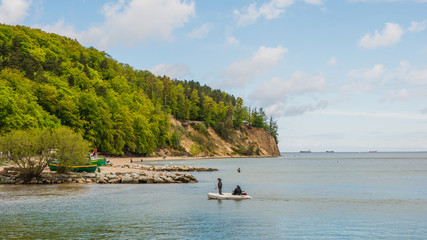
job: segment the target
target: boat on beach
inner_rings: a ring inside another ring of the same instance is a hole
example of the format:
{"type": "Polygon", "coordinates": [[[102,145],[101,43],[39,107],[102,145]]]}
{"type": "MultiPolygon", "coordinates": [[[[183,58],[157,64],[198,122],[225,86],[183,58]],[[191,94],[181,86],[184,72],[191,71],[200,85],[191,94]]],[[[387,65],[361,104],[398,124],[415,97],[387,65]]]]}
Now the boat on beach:
{"type": "Polygon", "coordinates": [[[106,160],[104,158],[101,158],[97,159],[91,159],[91,164],[96,164],[98,166],[106,166],[106,160]]]}
{"type": "Polygon", "coordinates": [[[243,200],[252,199],[252,197],[248,195],[232,195],[232,193],[225,193],[221,194],[217,193],[208,193],[208,197],[209,199],[226,200],[243,200]]]}
{"type": "MultiPolygon", "coordinates": [[[[98,165],[94,164],[90,164],[86,165],[79,165],[67,166],[67,168],[69,168],[74,172],[87,172],[91,173],[95,172],[98,167],[98,165]]],[[[59,163],[54,161],[49,163],[48,164],[50,171],[57,171],[60,166],[59,163]]]]}

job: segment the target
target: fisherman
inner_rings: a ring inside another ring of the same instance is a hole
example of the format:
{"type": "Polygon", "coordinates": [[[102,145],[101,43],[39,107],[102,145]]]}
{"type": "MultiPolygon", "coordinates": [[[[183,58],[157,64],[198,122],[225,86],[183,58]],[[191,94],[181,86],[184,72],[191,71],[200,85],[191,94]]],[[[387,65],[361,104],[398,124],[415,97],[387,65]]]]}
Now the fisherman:
{"type": "Polygon", "coordinates": [[[218,178],[218,191],[221,196],[222,194],[222,183],[221,178],[218,178]]]}
{"type": "Polygon", "coordinates": [[[242,191],[239,185],[237,185],[232,194],[233,195],[242,195],[242,191]]]}

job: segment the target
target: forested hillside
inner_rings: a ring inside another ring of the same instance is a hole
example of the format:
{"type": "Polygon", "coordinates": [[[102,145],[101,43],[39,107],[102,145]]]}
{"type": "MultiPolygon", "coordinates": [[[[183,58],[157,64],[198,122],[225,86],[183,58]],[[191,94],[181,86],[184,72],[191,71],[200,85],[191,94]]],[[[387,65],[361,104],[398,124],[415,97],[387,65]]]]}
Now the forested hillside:
{"type": "Polygon", "coordinates": [[[243,100],[221,91],[204,86],[194,81],[183,81],[171,79],[166,76],[155,76],[149,71],[137,70],[126,64],[117,62],[104,52],[82,46],[75,40],[28,27],[0,25],[0,134],[15,129],[42,128],[52,128],[65,125],[80,133],[101,152],[120,155],[126,153],[148,155],[157,149],[179,147],[179,135],[170,132],[170,115],[181,121],[193,120],[204,121],[207,127],[213,127],[220,137],[227,138],[230,129],[238,128],[245,124],[264,128],[277,139],[277,124],[273,119],[266,116],[263,110],[244,106],[243,100]]]}

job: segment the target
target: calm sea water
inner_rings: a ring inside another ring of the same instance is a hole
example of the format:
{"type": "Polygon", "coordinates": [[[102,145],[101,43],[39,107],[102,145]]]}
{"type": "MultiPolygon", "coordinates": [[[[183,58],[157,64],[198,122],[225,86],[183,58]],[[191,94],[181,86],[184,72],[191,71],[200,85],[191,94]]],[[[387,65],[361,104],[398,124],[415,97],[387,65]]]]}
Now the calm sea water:
{"type": "Polygon", "coordinates": [[[190,161],[178,161],[168,163],[220,168],[218,173],[193,173],[200,182],[195,184],[151,185],[66,185],[20,186],[0,185],[0,239],[427,239],[427,153],[285,153],[279,158],[222,159],[190,161]],[[216,177],[221,177],[224,183],[223,192],[229,192],[238,184],[254,199],[243,201],[227,201],[207,200],[207,193],[215,191],[216,177]],[[239,166],[243,172],[235,172],[239,166]]]}

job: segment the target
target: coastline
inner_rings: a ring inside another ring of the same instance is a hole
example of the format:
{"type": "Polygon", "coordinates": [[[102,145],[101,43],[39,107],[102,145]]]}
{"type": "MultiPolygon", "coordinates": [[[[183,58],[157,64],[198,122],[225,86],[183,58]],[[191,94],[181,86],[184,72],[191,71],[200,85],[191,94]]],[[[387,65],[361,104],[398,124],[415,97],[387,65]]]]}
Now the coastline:
{"type": "MultiPolygon", "coordinates": [[[[240,156],[242,155],[234,156],[226,156],[222,155],[200,157],[186,156],[177,156],[155,157],[141,157],[137,156],[127,157],[108,157],[103,155],[99,155],[94,159],[101,158],[106,158],[111,165],[109,166],[104,166],[100,167],[102,172],[117,172],[122,171],[125,166],[129,172],[136,172],[139,170],[134,168],[130,167],[134,163],[138,165],[152,165],[150,164],[145,164],[143,163],[150,162],[176,161],[197,160],[214,159],[237,158],[265,158],[278,157],[276,156],[240,156]],[[130,160],[131,160],[132,158],[132,164],[130,160]]],[[[0,167],[0,173],[6,167],[15,166],[12,164],[8,164],[0,167]]],[[[49,168],[45,168],[47,169],[43,170],[49,172],[49,168]]]]}

